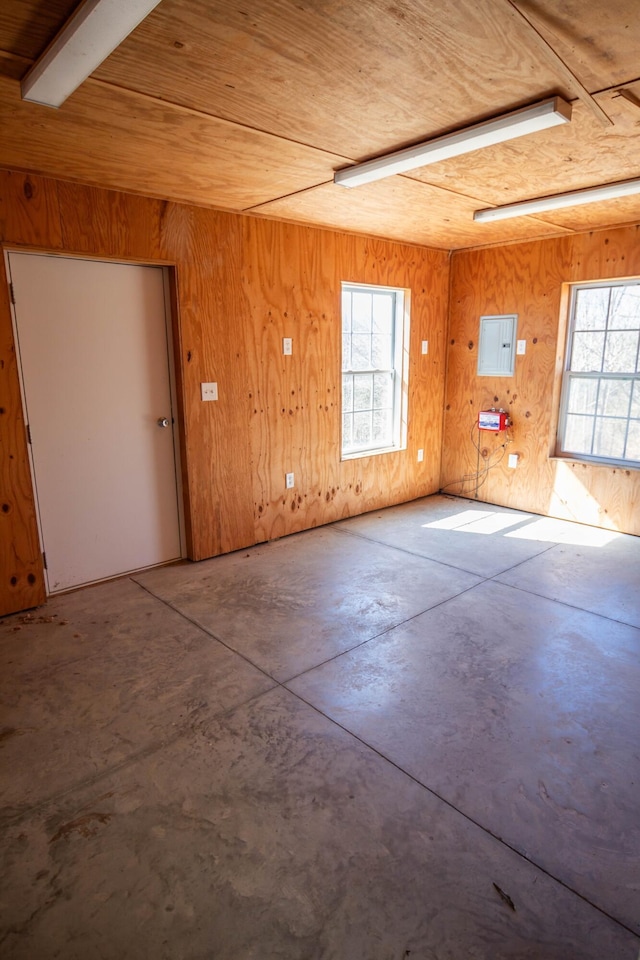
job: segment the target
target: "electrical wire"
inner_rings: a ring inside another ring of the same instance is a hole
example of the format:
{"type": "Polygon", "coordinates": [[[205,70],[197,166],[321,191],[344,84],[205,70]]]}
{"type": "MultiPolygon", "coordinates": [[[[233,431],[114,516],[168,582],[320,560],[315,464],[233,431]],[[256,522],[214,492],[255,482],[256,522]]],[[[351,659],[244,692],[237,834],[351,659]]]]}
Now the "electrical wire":
{"type": "Polygon", "coordinates": [[[483,454],[479,441],[480,430],[477,426],[477,422],[474,421],[471,428],[470,437],[472,443],[478,454],[476,472],[463,475],[460,479],[451,482],[440,488],[440,492],[443,492],[452,486],[460,484],[464,487],[464,484],[475,482],[475,495],[477,499],[478,490],[483,486],[487,479],[489,472],[501,462],[504,458],[508,444],[512,443],[513,439],[508,432],[504,442],[494,449],[488,456],[483,454]],[[500,451],[500,458],[494,462],[491,462],[495,456],[500,451]],[[484,466],[480,470],[480,457],[484,462],[484,466]],[[475,435],[476,429],[478,433],[478,440],[475,435]]]}

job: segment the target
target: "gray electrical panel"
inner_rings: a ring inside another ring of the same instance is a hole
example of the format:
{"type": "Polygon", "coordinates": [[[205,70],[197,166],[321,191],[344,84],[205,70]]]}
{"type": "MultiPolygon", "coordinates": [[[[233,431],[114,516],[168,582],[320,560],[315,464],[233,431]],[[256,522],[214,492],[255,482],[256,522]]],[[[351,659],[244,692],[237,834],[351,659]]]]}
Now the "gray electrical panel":
{"type": "Polygon", "coordinates": [[[484,316],[480,318],[478,361],[477,373],[481,376],[507,377],[513,375],[516,349],[517,315],[484,316]]]}

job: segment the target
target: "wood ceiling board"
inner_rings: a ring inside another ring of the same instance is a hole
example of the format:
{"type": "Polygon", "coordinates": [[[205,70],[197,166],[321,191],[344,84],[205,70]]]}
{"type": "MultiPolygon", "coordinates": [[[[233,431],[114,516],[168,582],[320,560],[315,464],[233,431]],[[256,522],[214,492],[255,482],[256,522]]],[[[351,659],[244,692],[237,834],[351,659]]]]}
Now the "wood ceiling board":
{"type": "Polygon", "coordinates": [[[412,171],[408,176],[436,186],[455,189],[487,199],[485,206],[505,204],[527,199],[640,176],[640,152],[637,147],[640,131],[640,108],[616,94],[606,94],[597,98],[614,122],[613,126],[602,127],[582,102],[574,103],[572,121],[567,124],[412,171]]]}
{"type": "Polygon", "coordinates": [[[551,230],[560,227],[576,232],[602,229],[613,226],[640,222],[640,195],[602,201],[582,206],[536,214],[536,218],[549,224],[551,230]]]}
{"type": "Polygon", "coordinates": [[[0,166],[27,170],[129,192],[236,210],[331,179],[334,167],[344,165],[345,159],[177,108],[88,80],[59,111],[20,101],[17,82],[0,77],[0,124],[5,132],[0,141],[0,166]]]}
{"type": "Polygon", "coordinates": [[[79,0],[9,0],[2,0],[0,7],[0,49],[33,60],[37,59],[79,5],[79,0]]]}
{"type": "Polygon", "coordinates": [[[361,3],[332,0],[304,5],[291,0],[229,0],[223,3],[206,0],[165,0],[95,73],[97,77],[291,139],[357,159],[393,149],[517,107],[556,92],[564,92],[555,74],[534,48],[528,48],[523,27],[506,21],[499,0],[399,0],[391,6],[386,0],[361,3]]]}
{"type": "Polygon", "coordinates": [[[444,249],[448,249],[563,234],[567,231],[560,227],[553,228],[532,218],[496,223],[475,223],[472,218],[477,202],[401,177],[391,177],[359,188],[349,189],[333,184],[325,184],[298,194],[264,204],[250,212],[292,221],[325,226],[339,230],[377,236],[444,249]]]}
{"type": "Polygon", "coordinates": [[[32,61],[0,51],[0,76],[7,77],[18,81],[22,79],[31,64],[32,61]]]}
{"type": "Polygon", "coordinates": [[[516,4],[535,25],[559,55],[590,91],[601,90],[632,79],[638,74],[638,51],[640,47],[640,23],[637,0],[585,0],[515,0],[516,4]]]}

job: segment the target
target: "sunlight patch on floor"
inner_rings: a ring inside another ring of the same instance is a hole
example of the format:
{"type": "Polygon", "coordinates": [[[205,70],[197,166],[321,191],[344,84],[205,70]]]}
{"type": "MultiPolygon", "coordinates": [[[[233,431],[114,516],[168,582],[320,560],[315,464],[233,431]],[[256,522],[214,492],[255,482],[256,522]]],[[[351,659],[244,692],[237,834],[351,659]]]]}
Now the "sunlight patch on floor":
{"type": "Polygon", "coordinates": [[[486,535],[496,533],[530,519],[530,515],[522,514],[499,513],[491,511],[481,511],[467,510],[448,518],[423,524],[424,528],[455,530],[486,535]]]}
{"type": "Polygon", "coordinates": [[[501,533],[506,537],[542,542],[582,546],[601,547],[611,542],[619,536],[617,532],[568,521],[545,517],[535,518],[530,515],[488,511],[465,510],[448,517],[422,525],[423,529],[434,529],[488,535],[501,533]],[[508,529],[520,525],[518,529],[508,529]]]}
{"type": "Polygon", "coordinates": [[[582,546],[601,547],[611,542],[621,536],[617,532],[600,528],[577,524],[551,518],[541,518],[527,525],[519,530],[509,532],[504,536],[523,539],[582,546]]]}

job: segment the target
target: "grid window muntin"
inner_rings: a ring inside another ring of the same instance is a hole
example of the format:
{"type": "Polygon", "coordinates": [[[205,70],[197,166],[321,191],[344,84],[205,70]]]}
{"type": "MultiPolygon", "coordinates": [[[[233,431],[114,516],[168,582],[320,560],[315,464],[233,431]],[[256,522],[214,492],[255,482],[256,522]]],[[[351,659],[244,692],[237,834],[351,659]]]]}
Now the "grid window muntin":
{"type": "Polygon", "coordinates": [[[606,283],[575,285],[571,293],[566,369],[564,376],[558,447],[559,455],[622,465],[640,466],[640,278],[606,283]]]}
{"type": "Polygon", "coordinates": [[[342,283],[342,458],[355,457],[401,449],[406,443],[403,428],[402,408],[404,369],[403,356],[406,339],[406,293],[403,289],[342,283]]]}

